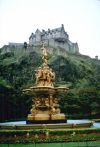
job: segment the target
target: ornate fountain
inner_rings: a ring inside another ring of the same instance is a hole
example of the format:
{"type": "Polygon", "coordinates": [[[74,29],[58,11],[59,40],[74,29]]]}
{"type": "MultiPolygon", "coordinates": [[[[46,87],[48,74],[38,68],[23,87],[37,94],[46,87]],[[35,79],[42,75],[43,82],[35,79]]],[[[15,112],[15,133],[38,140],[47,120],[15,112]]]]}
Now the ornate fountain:
{"type": "Polygon", "coordinates": [[[68,88],[64,87],[54,87],[55,75],[55,74],[52,69],[48,66],[48,52],[47,48],[44,47],[44,43],[42,49],[41,47],[42,53],[43,64],[36,70],[36,75],[35,73],[36,79],[36,81],[35,86],[28,88],[30,89],[25,89],[24,92],[31,92],[33,94],[34,98],[32,100],[32,107],[30,111],[30,115],[29,113],[27,119],[27,124],[49,124],[62,123],[66,123],[66,121],[67,121],[64,113],[61,113],[58,100],[57,95],[59,92],[67,92],[68,90],[68,88]]]}

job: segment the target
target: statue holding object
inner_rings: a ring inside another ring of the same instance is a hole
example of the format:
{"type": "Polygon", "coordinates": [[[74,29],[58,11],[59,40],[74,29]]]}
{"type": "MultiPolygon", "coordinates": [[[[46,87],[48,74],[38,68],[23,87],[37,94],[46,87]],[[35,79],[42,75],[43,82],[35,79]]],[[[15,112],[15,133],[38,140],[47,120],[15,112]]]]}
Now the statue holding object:
{"type": "Polygon", "coordinates": [[[48,51],[45,47],[44,49],[44,44],[42,48],[42,54],[43,52],[42,56],[43,54],[42,58],[44,62],[43,61],[43,65],[36,70],[36,75],[35,73],[36,79],[36,85],[39,86],[53,86],[53,84],[55,77],[55,73],[51,70],[53,69],[49,68],[48,63],[48,51]]]}

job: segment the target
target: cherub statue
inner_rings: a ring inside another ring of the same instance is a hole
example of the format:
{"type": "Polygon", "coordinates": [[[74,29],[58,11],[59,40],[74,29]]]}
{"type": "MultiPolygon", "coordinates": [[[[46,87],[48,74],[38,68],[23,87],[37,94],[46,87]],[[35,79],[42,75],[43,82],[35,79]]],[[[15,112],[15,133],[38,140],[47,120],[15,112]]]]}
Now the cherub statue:
{"type": "Polygon", "coordinates": [[[43,59],[45,64],[47,65],[48,63],[48,52],[47,48],[44,48],[44,45],[41,49],[43,54],[42,60],[43,59]]]}
{"type": "Polygon", "coordinates": [[[42,79],[43,72],[41,67],[39,67],[37,71],[36,69],[36,75],[35,73],[36,79],[36,84],[38,84],[40,79],[41,77],[42,79]]]}
{"type": "Polygon", "coordinates": [[[48,74],[47,73],[47,77],[48,85],[51,86],[53,86],[53,82],[55,78],[55,74],[50,67],[48,74]]]}

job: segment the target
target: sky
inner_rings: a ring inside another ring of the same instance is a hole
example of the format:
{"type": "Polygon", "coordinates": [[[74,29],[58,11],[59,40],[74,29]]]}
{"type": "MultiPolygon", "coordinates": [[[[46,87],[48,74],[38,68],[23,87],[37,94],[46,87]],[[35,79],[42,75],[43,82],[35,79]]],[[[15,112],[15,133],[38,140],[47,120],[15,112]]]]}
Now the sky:
{"type": "Polygon", "coordinates": [[[65,31],[69,34],[69,39],[73,42],[77,42],[79,46],[79,50],[81,54],[87,55],[93,58],[97,55],[100,60],[100,0],[0,0],[0,47],[1,47],[6,44],[6,46],[9,42],[13,42],[22,43],[26,41],[28,44],[29,40],[29,37],[33,31],[34,34],[37,28],[41,31],[43,30],[41,29],[48,30],[48,28],[52,29],[57,28],[61,26],[61,24],[64,24],[65,31]]]}

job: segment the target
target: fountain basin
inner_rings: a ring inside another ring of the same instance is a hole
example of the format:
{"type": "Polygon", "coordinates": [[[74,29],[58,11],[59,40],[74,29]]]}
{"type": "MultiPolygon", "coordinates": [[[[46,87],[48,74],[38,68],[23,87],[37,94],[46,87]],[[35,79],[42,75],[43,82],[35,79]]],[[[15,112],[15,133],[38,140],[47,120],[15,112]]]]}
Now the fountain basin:
{"type": "Polygon", "coordinates": [[[1,123],[0,124],[0,129],[6,129],[8,130],[13,129],[18,130],[22,130],[26,129],[24,130],[39,129],[69,129],[73,128],[71,129],[76,128],[88,128],[93,126],[93,121],[85,120],[68,120],[68,123],[62,123],[48,124],[26,124],[26,121],[15,122],[1,123]]]}

